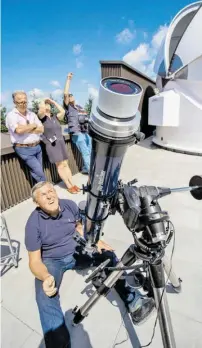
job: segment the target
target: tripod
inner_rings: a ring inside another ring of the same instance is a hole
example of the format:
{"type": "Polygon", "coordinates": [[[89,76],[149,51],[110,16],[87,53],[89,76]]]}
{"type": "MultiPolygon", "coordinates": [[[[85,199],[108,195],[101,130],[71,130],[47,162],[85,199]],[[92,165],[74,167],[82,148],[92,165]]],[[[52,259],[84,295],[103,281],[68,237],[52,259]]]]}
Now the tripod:
{"type": "MultiPolygon", "coordinates": [[[[166,273],[177,293],[181,290],[180,279],[177,279],[165,254],[165,250],[174,235],[174,228],[170,220],[167,212],[161,210],[158,199],[173,192],[180,191],[191,191],[199,187],[193,187],[174,189],[162,188],[150,186],[135,187],[128,185],[123,185],[120,181],[118,193],[113,202],[111,202],[112,207],[116,206],[116,210],[120,213],[127,227],[132,233],[134,239],[134,243],[126,251],[116,266],[107,268],[113,272],[104,280],[100,286],[81,308],[76,307],[73,312],[75,316],[72,323],[78,324],[87,316],[90,310],[98,301],[102,296],[106,296],[113,287],[118,279],[122,276],[127,269],[137,269],[137,266],[133,266],[137,260],[142,260],[145,269],[147,273],[143,287],[147,291],[149,295],[154,297],[157,310],[161,333],[164,348],[175,348],[176,346],[172,324],[165,289],[166,285],[164,271],[164,269],[166,273]]],[[[107,260],[102,265],[98,266],[86,281],[87,282],[94,279],[94,277],[99,275],[107,265],[107,260]]]]}

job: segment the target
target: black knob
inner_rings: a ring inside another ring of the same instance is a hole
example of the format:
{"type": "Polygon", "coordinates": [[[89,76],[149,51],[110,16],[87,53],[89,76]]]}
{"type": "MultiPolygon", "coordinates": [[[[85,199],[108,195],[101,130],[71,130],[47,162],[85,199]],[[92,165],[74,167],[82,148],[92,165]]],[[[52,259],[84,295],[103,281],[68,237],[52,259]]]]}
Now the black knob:
{"type": "Polygon", "coordinates": [[[132,180],[133,181],[128,182],[129,187],[130,186],[138,182],[138,180],[136,178],[132,180]]]}
{"type": "Polygon", "coordinates": [[[197,186],[200,188],[193,190],[190,192],[193,197],[198,200],[202,200],[202,176],[196,175],[194,176],[190,179],[189,185],[190,187],[197,186]]]}

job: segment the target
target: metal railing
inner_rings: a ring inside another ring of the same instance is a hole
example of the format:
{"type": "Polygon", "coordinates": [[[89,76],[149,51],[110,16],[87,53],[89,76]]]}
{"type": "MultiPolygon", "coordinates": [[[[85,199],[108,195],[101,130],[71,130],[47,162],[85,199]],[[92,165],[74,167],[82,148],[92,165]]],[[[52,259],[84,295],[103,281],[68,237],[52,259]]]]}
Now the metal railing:
{"type": "MultiPolygon", "coordinates": [[[[9,153],[2,155],[1,160],[1,210],[4,211],[9,208],[29,198],[31,193],[31,188],[34,183],[30,174],[27,166],[23,162],[15,153],[10,151],[9,153]]],[[[70,142],[70,140],[66,140],[66,144],[68,153],[68,162],[73,175],[77,173],[81,170],[82,160],[80,154],[75,145],[70,142]]],[[[47,179],[49,181],[56,183],[60,181],[55,165],[50,163],[42,145],[43,155],[43,160],[44,172],[47,179]]]]}

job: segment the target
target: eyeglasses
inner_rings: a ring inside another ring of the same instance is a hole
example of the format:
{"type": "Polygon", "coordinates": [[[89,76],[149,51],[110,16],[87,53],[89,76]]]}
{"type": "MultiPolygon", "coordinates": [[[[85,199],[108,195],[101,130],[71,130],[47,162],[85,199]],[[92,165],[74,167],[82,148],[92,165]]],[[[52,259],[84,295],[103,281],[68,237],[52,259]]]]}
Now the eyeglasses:
{"type": "Polygon", "coordinates": [[[16,104],[20,106],[27,105],[27,102],[15,102],[16,104]]]}

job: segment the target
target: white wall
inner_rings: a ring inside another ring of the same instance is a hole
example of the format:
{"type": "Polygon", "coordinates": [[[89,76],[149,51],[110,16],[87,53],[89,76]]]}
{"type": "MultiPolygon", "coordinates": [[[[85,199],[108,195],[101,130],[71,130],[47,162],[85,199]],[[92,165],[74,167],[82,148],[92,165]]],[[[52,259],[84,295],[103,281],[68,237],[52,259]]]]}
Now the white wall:
{"type": "Polygon", "coordinates": [[[186,98],[181,95],[180,112],[180,123],[179,127],[156,127],[156,135],[153,139],[153,142],[157,144],[169,148],[188,152],[201,153],[202,155],[202,110],[198,108],[186,98]]]}

